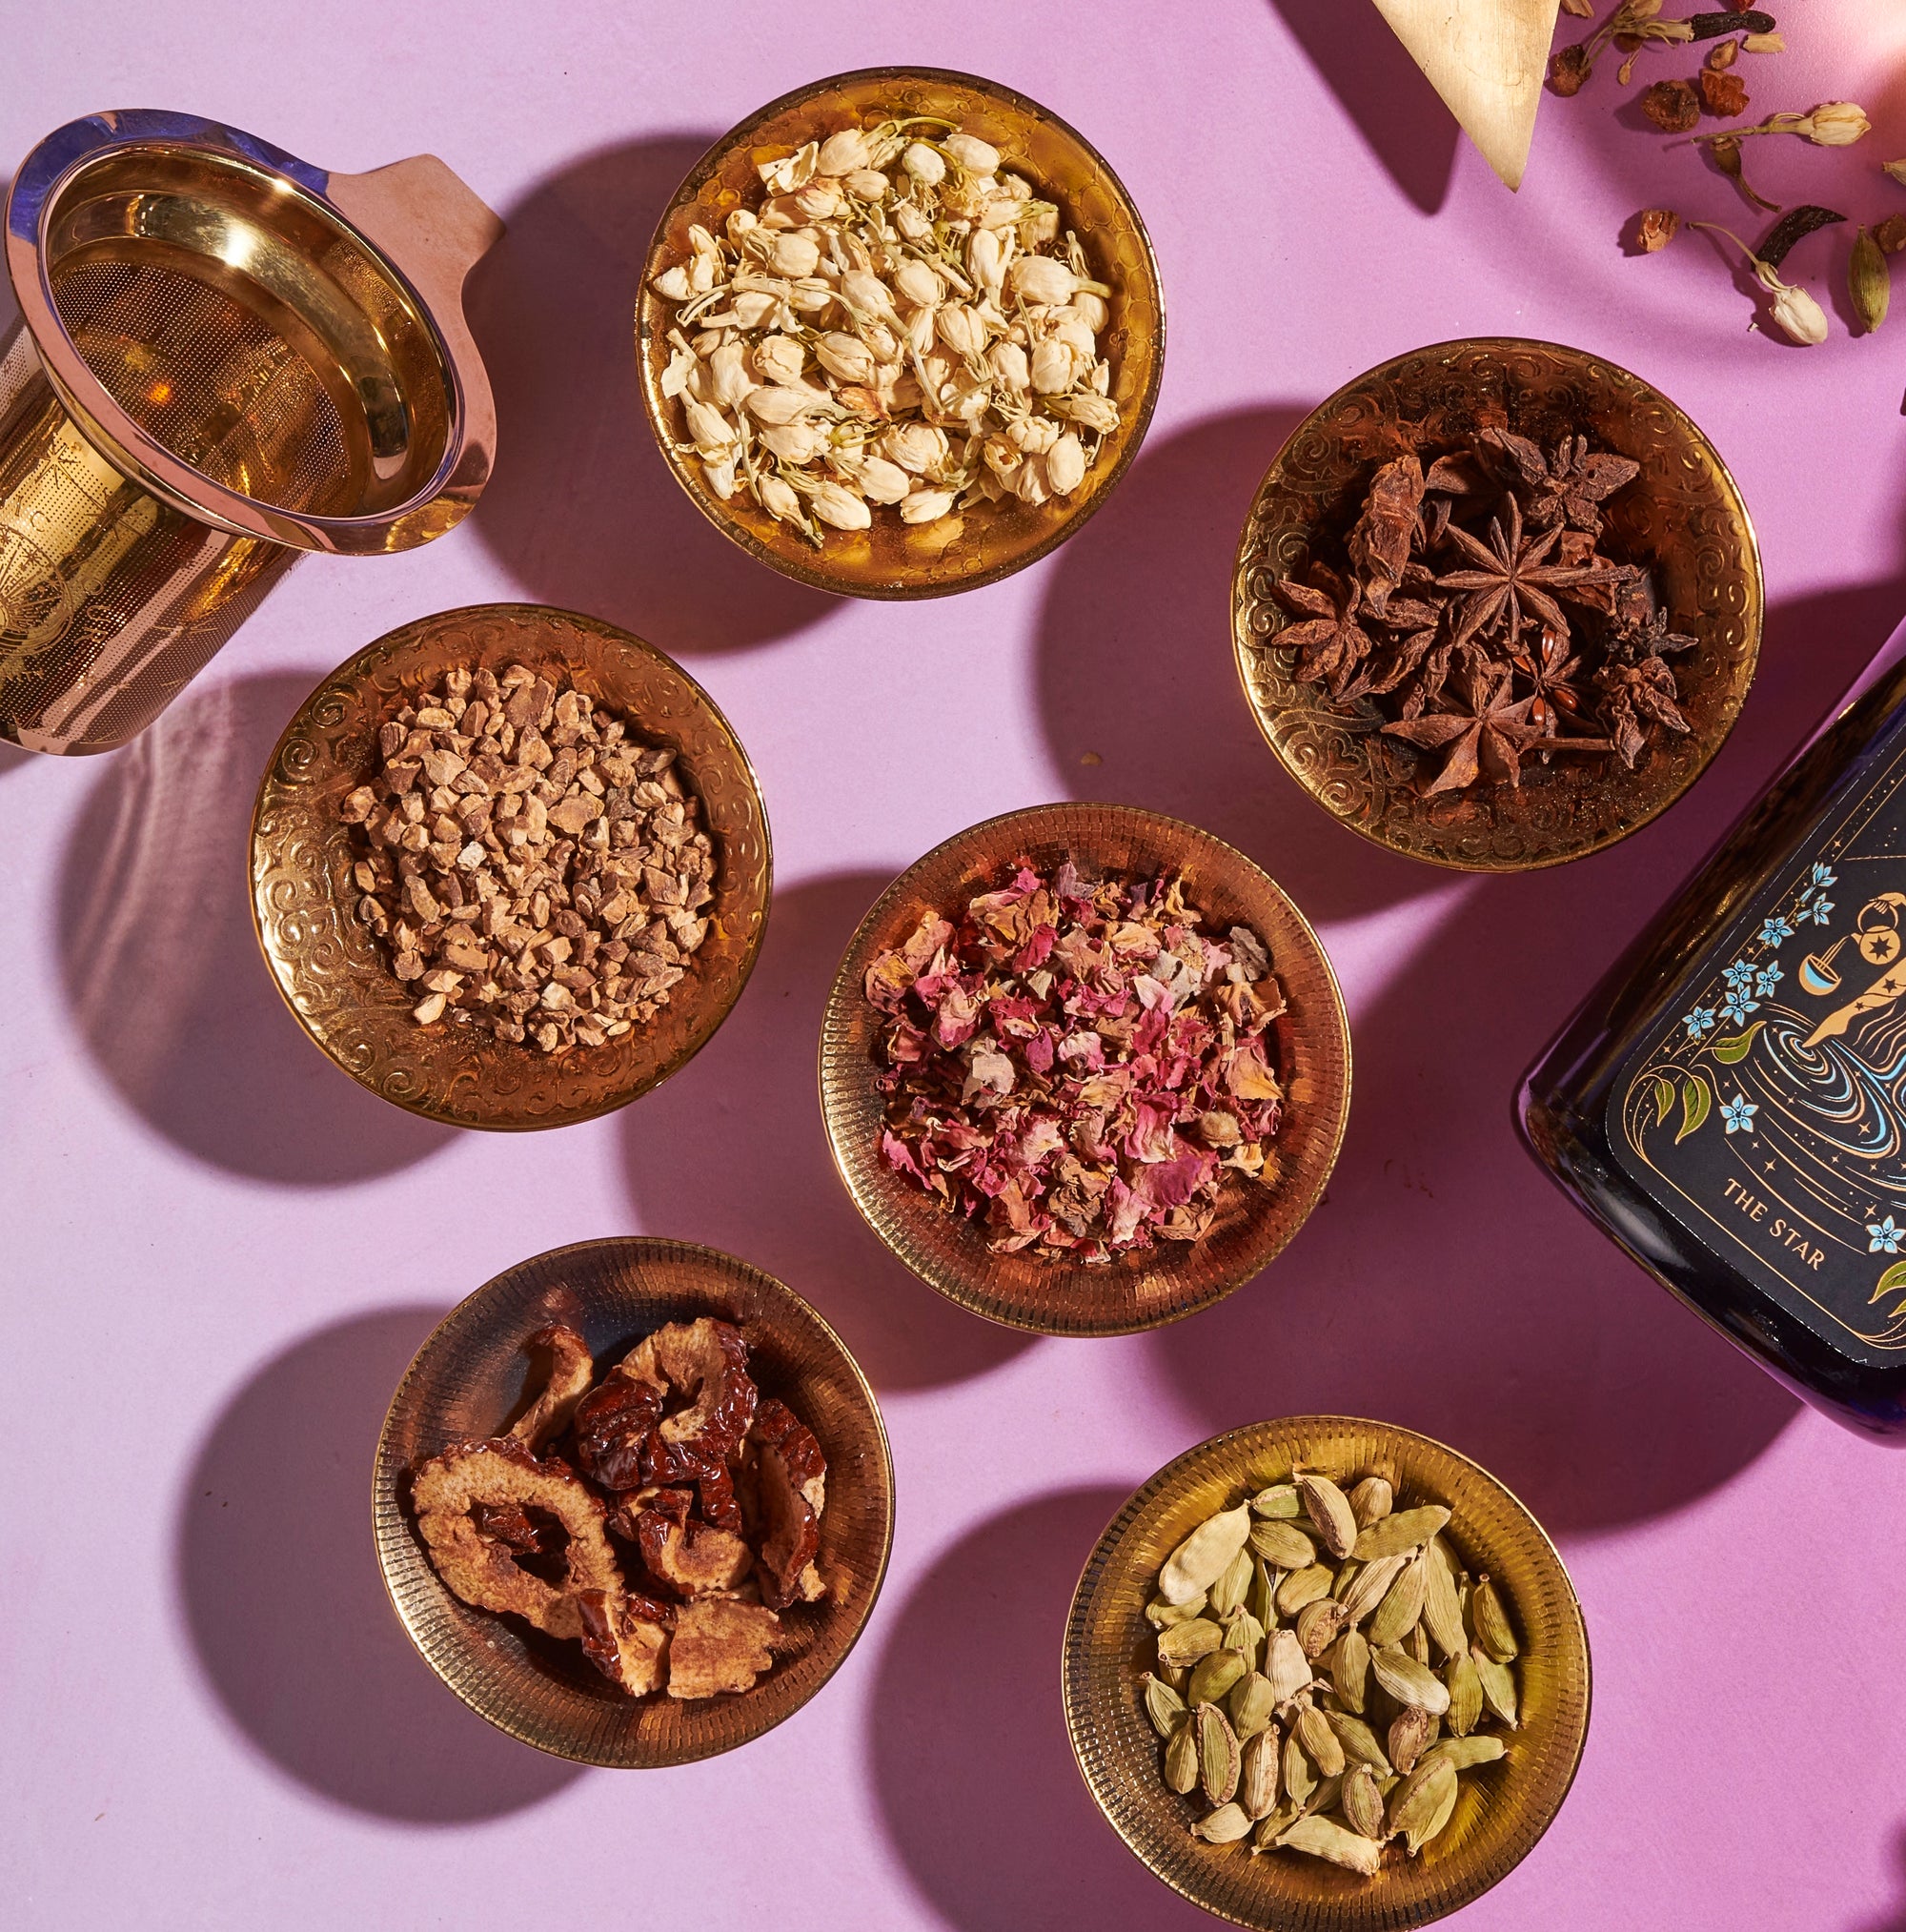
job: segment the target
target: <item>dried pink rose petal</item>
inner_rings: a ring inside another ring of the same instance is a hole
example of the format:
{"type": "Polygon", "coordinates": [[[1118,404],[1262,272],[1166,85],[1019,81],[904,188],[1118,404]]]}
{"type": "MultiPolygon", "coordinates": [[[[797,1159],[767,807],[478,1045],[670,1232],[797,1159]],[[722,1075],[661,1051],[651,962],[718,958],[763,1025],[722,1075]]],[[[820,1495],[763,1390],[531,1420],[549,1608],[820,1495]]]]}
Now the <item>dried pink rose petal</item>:
{"type": "Polygon", "coordinates": [[[1162,1240],[1195,1241],[1211,1224],[1230,1174],[1274,1183],[1279,1168],[1270,1147],[1283,1114],[1272,1026],[1285,1005],[1263,941],[1241,925],[1214,939],[1176,878],[1083,880],[1069,859],[1049,875],[1021,859],[1004,885],[971,899],[958,922],[929,913],[904,944],[877,957],[865,975],[866,998],[886,1016],[878,1050],[888,1112],[881,1150],[886,1164],[957,1213],[982,1220],[993,1250],[1099,1263],[1162,1240]]]}

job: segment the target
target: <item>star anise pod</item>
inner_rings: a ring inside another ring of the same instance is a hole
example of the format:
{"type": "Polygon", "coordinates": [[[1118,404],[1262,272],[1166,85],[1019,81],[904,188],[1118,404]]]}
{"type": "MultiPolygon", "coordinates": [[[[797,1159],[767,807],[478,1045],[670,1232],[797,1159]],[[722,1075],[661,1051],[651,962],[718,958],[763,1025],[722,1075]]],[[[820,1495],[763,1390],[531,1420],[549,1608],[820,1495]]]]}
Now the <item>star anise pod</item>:
{"type": "Polygon", "coordinates": [[[1657,659],[1694,648],[1699,641],[1694,637],[1671,631],[1671,616],[1657,605],[1651,608],[1646,618],[1617,626],[1608,642],[1607,654],[1611,661],[1640,662],[1647,659],[1657,659]]]}
{"type": "Polygon", "coordinates": [[[1463,696],[1447,710],[1387,723],[1382,731],[1422,750],[1444,752],[1444,763],[1432,780],[1421,788],[1425,797],[1466,788],[1482,777],[1518,785],[1522,751],[1542,742],[1544,733],[1529,720],[1533,698],[1511,699],[1510,671],[1471,668],[1463,681],[1463,696]]]}
{"type": "Polygon", "coordinates": [[[1447,537],[1475,567],[1444,574],[1435,580],[1440,588],[1467,593],[1460,617],[1455,620],[1454,640],[1460,644],[1502,622],[1506,642],[1512,648],[1531,615],[1567,636],[1570,622],[1551,593],[1606,581],[1608,571],[1596,566],[1561,566],[1546,561],[1561,534],[1560,524],[1542,532],[1526,531],[1520,503],[1512,492],[1504,498],[1502,514],[1490,521],[1487,545],[1452,522],[1447,537]]]}
{"type": "Polygon", "coordinates": [[[1568,635],[1544,626],[1535,649],[1521,648],[1511,654],[1511,662],[1526,681],[1532,701],[1529,721],[1548,737],[1557,736],[1562,720],[1579,725],[1590,705],[1578,681],[1583,660],[1572,649],[1568,635]]]}
{"type": "Polygon", "coordinates": [[[1280,646],[1301,651],[1296,675],[1305,681],[1328,681],[1333,698],[1343,698],[1359,665],[1372,649],[1372,641],[1357,620],[1362,586],[1321,564],[1313,567],[1314,585],[1307,585],[1286,578],[1275,582],[1276,595],[1303,620],[1288,626],[1275,640],[1280,646]]]}
{"type": "Polygon", "coordinates": [[[1382,466],[1373,478],[1361,514],[1348,538],[1347,545],[1351,565],[1363,586],[1365,603],[1373,614],[1381,616],[1391,594],[1402,584],[1424,492],[1424,476],[1418,457],[1409,452],[1382,466]]]}
{"type": "Polygon", "coordinates": [[[1649,657],[1638,662],[1610,662],[1597,671],[1595,681],[1602,693],[1601,713],[1610,729],[1616,753],[1630,769],[1634,768],[1650,739],[1649,724],[1653,723],[1681,736],[1692,728],[1676,704],[1677,693],[1672,668],[1659,657],[1649,657]]]}
{"type": "Polygon", "coordinates": [[[1485,430],[1477,438],[1526,498],[1526,519],[1535,529],[1561,522],[1572,530],[1600,534],[1600,503],[1635,478],[1641,466],[1632,458],[1591,449],[1586,437],[1564,437],[1548,455],[1532,440],[1501,429],[1485,430]]]}

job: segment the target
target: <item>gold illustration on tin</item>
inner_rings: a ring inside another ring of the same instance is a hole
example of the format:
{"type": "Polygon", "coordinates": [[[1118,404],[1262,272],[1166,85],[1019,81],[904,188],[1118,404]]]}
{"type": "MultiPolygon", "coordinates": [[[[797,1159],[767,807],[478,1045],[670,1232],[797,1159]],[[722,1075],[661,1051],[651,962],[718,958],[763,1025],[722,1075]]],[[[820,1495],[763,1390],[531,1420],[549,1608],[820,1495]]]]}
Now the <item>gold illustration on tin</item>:
{"type": "Polygon", "coordinates": [[[1834,1320],[1876,1347],[1906,1347],[1906,858],[1895,829],[1870,796],[1799,874],[1675,1022],[1680,1037],[1668,1039],[1630,1084],[1622,1102],[1622,1125],[1629,1147],[1709,1221],[1834,1320]],[[1783,958],[1813,942],[1788,970],[1783,958]],[[1863,1312],[1891,1297],[1893,1304],[1872,1316],[1863,1312]]]}

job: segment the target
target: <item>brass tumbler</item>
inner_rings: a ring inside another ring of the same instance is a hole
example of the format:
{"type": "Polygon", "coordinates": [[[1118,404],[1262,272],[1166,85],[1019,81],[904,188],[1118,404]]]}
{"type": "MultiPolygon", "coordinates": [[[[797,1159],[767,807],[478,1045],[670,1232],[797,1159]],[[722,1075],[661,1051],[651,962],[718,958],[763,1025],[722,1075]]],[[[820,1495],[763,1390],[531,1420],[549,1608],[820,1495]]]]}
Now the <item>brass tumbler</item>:
{"type": "Polygon", "coordinates": [[[38,752],[96,752],[123,743],[148,725],[234,632],[302,552],[367,555],[410,549],[449,530],[472,509],[493,466],[496,412],[487,377],[462,315],[467,274],[501,234],[501,222],[436,158],[423,155],[357,176],[326,173],[237,130],[168,112],[132,111],[92,115],[53,132],[23,161],[7,202],[5,253],[22,324],[0,360],[0,736],[38,752]]]}

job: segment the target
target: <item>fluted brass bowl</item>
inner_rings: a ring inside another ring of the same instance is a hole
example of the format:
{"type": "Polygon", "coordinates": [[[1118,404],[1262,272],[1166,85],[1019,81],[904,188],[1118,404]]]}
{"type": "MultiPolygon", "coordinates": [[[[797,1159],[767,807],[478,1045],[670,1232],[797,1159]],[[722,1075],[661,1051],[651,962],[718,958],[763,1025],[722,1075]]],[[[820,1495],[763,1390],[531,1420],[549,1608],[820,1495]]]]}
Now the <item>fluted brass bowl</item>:
{"type": "Polygon", "coordinates": [[[495,604],[445,612],[398,628],[357,654],[317,687],[288,725],[266,770],[255,805],[251,841],[252,905],[259,944],[278,989],[304,1030],[344,1070],[390,1103],[446,1125],[502,1129],[548,1129],[594,1117],[627,1104],[683,1066],[717,1030],[745,986],[760,947],[771,892],[771,850],[766,814],[748,758],[723,716],[694,679],[651,644],[592,618],[535,605],[495,604]],[[467,1028],[419,1027],[410,1017],[415,1000],[356,912],[352,830],[338,819],[343,798],[375,772],[377,729],[400,703],[456,666],[499,668],[515,661],[561,677],[629,720],[638,738],[678,750],[679,771],[699,801],[718,858],[711,927],[683,979],[653,1020],[597,1048],[577,1047],[555,1057],[467,1028]]]}
{"type": "Polygon", "coordinates": [[[582,1242],[522,1261],[459,1303],[422,1346],[396,1392],[377,1444],[373,1500],[377,1556],[394,1607],[427,1664],[471,1708],[517,1739],[561,1757],[608,1767],[649,1768],[688,1762],[736,1748],[778,1725],[815,1696],[845,1658],[873,1611],[891,1547],[894,1484],[886,1434],[873,1393],[844,1344],[798,1293],[745,1262],[706,1248],[652,1238],[582,1242]],[[818,1562],[831,1588],[826,1601],[788,1612],[775,1666],[746,1693],[691,1701],[620,1696],[584,1660],[579,1645],[553,1640],[516,1619],[466,1606],[441,1584],[408,1510],[408,1472],[457,1439],[497,1434],[520,1407],[528,1366],[520,1345],[535,1329],[558,1319],[578,1329],[604,1368],[657,1327],[706,1314],[740,1326],[750,1347],[751,1373],[764,1394],[781,1397],[815,1433],[828,1464],[818,1562]]]}
{"type": "Polygon", "coordinates": [[[1098,509],[1133,458],[1148,426],[1162,375],[1165,342],[1164,297],[1150,241],[1129,194],[1102,155],[1060,117],[1010,89],[977,76],[933,69],[887,67],[844,73],[804,86],[769,104],[726,134],[697,163],[660,221],[649,254],[636,316],[636,346],[647,415],[668,466],[698,509],[751,555],[792,578],[828,591],[877,599],[931,598],[996,581],[1045,555],[1098,509]],[[997,146],[1078,234],[1099,277],[1114,289],[1101,347],[1113,366],[1112,394],[1122,419],[1076,493],[1034,508],[1018,503],[987,505],[923,526],[907,526],[891,509],[877,509],[868,532],[828,531],[818,552],[800,532],[770,518],[741,493],[725,502],[707,487],[698,461],[676,446],[687,440],[679,403],[660,394],[674,308],[650,286],[655,274],[686,256],[691,224],[719,231],[732,209],[761,199],[756,164],[842,130],[900,115],[943,116],[997,146]]]}
{"type": "Polygon", "coordinates": [[[1566,1800],[1584,1746],[1590,1714],[1591,1660],[1582,1615],[1563,1562],[1536,1520],[1500,1482],[1457,1452],[1395,1425],[1326,1414],[1265,1422],[1219,1435],[1175,1458],[1134,1494],[1094,1548],[1075,1594],[1064,1643],[1063,1683],[1067,1727],[1082,1773],[1102,1811],[1134,1854],[1171,1887],[1219,1918],[1267,1932],[1399,1932],[1460,1909],[1497,1882],[1531,1851],[1566,1800]],[[1201,1520],[1302,1466],[1340,1479],[1378,1474],[1394,1485],[1398,1508],[1433,1500],[1453,1511],[1446,1534],[1470,1571],[1489,1573],[1511,1601],[1524,1643],[1518,1663],[1521,1720],[1501,1761],[1464,1772],[1451,1822],[1412,1861],[1394,1851],[1370,1880],[1290,1851],[1253,1856],[1245,1844],[1206,1845],[1189,1835],[1202,1807],[1164,1786],[1158,1740],[1144,1712],[1139,1677],[1152,1659],[1154,1634],[1143,1614],[1166,1557],[1201,1520]]]}
{"type": "Polygon", "coordinates": [[[1733,728],[1754,675],[1763,622],[1763,584],[1755,533],[1737,486],[1713,445],[1692,420],[1651,385],[1614,364],[1577,349],[1516,338],[1473,338],[1414,350],[1357,377],[1318,407],[1292,434],[1265,475],[1242,537],[1233,583],[1233,643],[1248,703],[1283,767],[1324,809],[1376,844],[1433,864],[1471,871],[1523,871],[1580,858],[1630,835],[1672,805],[1705,769],[1733,728]],[[1573,434],[1640,463],[1640,477],[1605,505],[1611,554],[1651,567],[1676,629],[1696,636],[1697,649],[1674,660],[1689,735],[1660,734],[1632,773],[1611,755],[1526,762],[1520,788],[1484,784],[1426,799],[1420,783],[1434,765],[1376,729],[1381,714],[1369,698],[1346,707],[1294,676],[1295,652],[1280,646],[1279,634],[1293,620],[1272,595],[1274,581],[1337,557],[1374,469],[1406,451],[1441,452],[1493,423],[1549,445],[1573,434]]]}
{"type": "Polygon", "coordinates": [[[899,876],[864,918],[846,950],[826,1005],[819,1067],[822,1111],[836,1169],[862,1215],[902,1262],[951,1301],[999,1323],[1050,1334],[1115,1334],[1161,1326],[1210,1305],[1263,1270],[1292,1237],[1321,1196],[1341,1144],[1349,1102],[1350,1054],[1347,1018],[1328,958],[1300,910],[1256,864],[1208,832],[1160,813],[1127,806],[1065,802],[1015,812],[976,825],[943,844],[899,876]],[[990,1251],[977,1224],[950,1214],[880,1158],[885,1101],[875,1086],[882,1015],[863,995],[865,970],[881,952],[902,943],[929,909],[955,916],[972,896],[997,885],[1005,867],[1022,855],[1048,869],[1069,856],[1086,874],[1183,875],[1187,898],[1218,931],[1244,923],[1264,939],[1288,1007],[1273,1025],[1278,1070],[1288,1100],[1275,1148],[1283,1171],[1270,1188],[1237,1178],[1225,1190],[1213,1227],[1193,1244],[1166,1243],[1106,1264],[1084,1267],[990,1251]]]}

